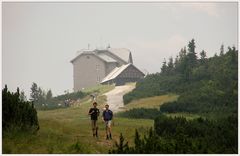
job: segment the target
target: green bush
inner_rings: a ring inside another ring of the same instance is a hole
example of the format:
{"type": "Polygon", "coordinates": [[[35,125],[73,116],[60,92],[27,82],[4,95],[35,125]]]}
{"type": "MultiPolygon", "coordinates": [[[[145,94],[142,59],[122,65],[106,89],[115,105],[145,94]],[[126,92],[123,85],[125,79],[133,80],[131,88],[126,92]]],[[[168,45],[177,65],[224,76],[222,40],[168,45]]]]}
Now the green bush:
{"type": "Polygon", "coordinates": [[[39,129],[39,127],[37,113],[36,109],[34,108],[34,104],[30,102],[21,100],[20,97],[19,89],[18,88],[16,93],[11,93],[8,89],[6,85],[5,84],[5,88],[2,91],[2,111],[3,109],[2,121],[3,135],[5,131],[17,130],[21,130],[25,131],[34,130],[34,131],[39,129]]]}
{"type": "Polygon", "coordinates": [[[136,130],[135,137],[134,147],[129,147],[127,143],[125,143],[122,134],[120,137],[119,143],[116,142],[115,148],[109,151],[109,153],[118,154],[122,154],[126,153],[131,154],[207,154],[234,154],[238,153],[238,134],[237,130],[238,126],[237,116],[230,116],[224,119],[213,121],[208,120],[200,118],[187,121],[185,118],[179,117],[172,118],[161,115],[154,120],[154,130],[150,129],[148,133],[142,137],[139,134],[136,130]]]}

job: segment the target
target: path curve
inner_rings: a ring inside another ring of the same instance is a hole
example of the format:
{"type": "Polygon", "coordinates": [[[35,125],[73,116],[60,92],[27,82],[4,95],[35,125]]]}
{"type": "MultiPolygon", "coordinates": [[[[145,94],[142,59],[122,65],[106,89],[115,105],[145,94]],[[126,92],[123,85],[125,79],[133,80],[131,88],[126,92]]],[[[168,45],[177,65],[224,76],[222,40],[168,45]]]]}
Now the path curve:
{"type": "Polygon", "coordinates": [[[129,92],[133,90],[135,88],[135,84],[127,84],[123,86],[117,86],[112,90],[104,94],[105,95],[107,96],[107,102],[109,105],[109,109],[111,109],[114,113],[119,111],[121,107],[125,106],[124,105],[123,102],[123,95],[124,95],[129,92]]]}

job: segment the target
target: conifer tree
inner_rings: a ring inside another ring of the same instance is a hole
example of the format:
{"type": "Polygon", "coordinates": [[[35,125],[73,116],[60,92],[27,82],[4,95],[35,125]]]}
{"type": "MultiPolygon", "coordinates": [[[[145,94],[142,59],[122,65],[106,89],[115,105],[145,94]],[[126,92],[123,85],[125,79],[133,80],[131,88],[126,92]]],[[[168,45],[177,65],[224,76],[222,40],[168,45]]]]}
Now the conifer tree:
{"type": "Polygon", "coordinates": [[[224,54],[224,45],[222,44],[220,48],[220,56],[223,56],[224,54]]]}
{"type": "Polygon", "coordinates": [[[39,100],[39,92],[37,84],[34,82],[33,83],[31,88],[30,99],[31,101],[36,102],[39,100]]]}
{"type": "Polygon", "coordinates": [[[188,61],[191,68],[195,66],[197,62],[197,56],[195,50],[196,46],[195,45],[195,40],[193,39],[189,42],[188,47],[188,52],[187,57],[188,55],[188,61]]]}
{"type": "Polygon", "coordinates": [[[166,74],[167,70],[167,64],[165,59],[164,57],[164,61],[161,68],[161,72],[162,74],[166,74]]]}

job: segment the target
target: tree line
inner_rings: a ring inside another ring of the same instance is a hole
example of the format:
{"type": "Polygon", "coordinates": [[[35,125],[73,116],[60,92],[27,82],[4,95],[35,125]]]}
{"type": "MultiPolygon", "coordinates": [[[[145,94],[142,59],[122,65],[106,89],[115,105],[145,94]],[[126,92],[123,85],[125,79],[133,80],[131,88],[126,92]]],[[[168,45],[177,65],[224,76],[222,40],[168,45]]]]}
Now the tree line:
{"type": "Polygon", "coordinates": [[[148,75],[141,81],[136,84],[136,88],[131,92],[123,96],[125,105],[133,100],[134,100],[146,97],[156,96],[169,93],[175,93],[180,95],[178,102],[173,102],[166,104],[161,107],[161,110],[165,112],[204,112],[219,111],[236,112],[237,108],[238,82],[238,50],[234,47],[228,47],[228,49],[225,53],[223,44],[221,47],[219,55],[215,54],[213,57],[207,58],[204,49],[200,53],[200,58],[198,58],[195,49],[196,46],[193,38],[189,43],[187,48],[185,47],[181,49],[178,56],[173,60],[172,56],[168,62],[164,61],[161,68],[162,72],[148,75]]]}
{"type": "Polygon", "coordinates": [[[52,89],[50,89],[46,91],[33,82],[31,87],[30,100],[34,102],[37,109],[44,109],[42,110],[49,109],[54,109],[64,107],[68,107],[70,106],[70,102],[73,101],[83,98],[89,94],[80,91],[76,92],[70,93],[66,91],[65,94],[56,96],[54,98],[51,90],[52,89]]]}

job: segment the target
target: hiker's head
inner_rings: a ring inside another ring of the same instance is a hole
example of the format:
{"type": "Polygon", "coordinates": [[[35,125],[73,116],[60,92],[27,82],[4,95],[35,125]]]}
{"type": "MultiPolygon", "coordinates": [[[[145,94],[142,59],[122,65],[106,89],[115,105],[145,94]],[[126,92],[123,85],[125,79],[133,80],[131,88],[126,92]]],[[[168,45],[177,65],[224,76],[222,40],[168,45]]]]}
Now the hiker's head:
{"type": "Polygon", "coordinates": [[[109,106],[110,105],[106,104],[105,105],[106,110],[108,110],[109,106]]]}
{"type": "Polygon", "coordinates": [[[93,106],[96,107],[97,106],[97,102],[93,102],[93,106]]]}

